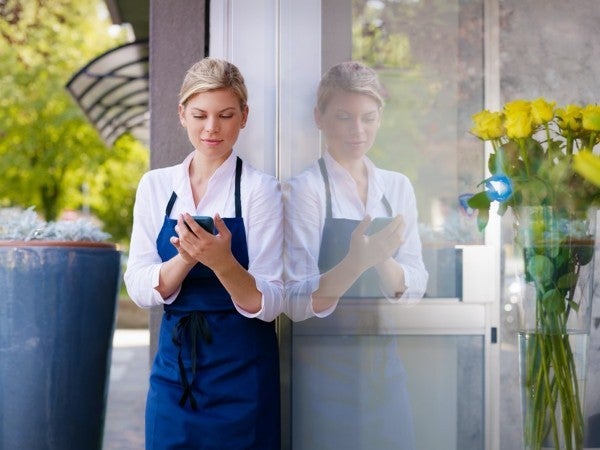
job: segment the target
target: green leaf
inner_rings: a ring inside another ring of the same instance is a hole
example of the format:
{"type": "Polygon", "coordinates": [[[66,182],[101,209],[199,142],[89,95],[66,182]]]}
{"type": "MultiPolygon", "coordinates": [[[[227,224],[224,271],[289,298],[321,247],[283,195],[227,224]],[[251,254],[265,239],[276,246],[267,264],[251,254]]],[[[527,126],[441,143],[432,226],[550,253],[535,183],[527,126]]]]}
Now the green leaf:
{"type": "Polygon", "coordinates": [[[514,141],[510,141],[502,146],[499,150],[499,157],[501,160],[503,169],[507,175],[513,176],[518,172],[520,164],[519,157],[519,150],[518,146],[514,141]]]}
{"type": "Polygon", "coordinates": [[[574,247],[575,257],[578,264],[582,266],[586,265],[592,261],[594,253],[594,245],[592,241],[589,245],[578,245],[574,247]]]}
{"type": "Polygon", "coordinates": [[[577,303],[571,300],[568,300],[568,303],[572,310],[576,312],[578,312],[580,307],[581,306],[577,303]]]}
{"type": "Polygon", "coordinates": [[[497,165],[497,161],[500,161],[500,159],[496,153],[492,153],[489,155],[488,164],[488,169],[491,173],[495,173],[500,169],[497,165]]]}
{"type": "Polygon", "coordinates": [[[578,277],[576,273],[567,273],[559,278],[557,282],[557,287],[561,289],[569,289],[576,285],[577,283],[578,277]]]}
{"type": "Polygon", "coordinates": [[[554,272],[554,266],[552,261],[547,257],[543,255],[538,255],[536,254],[530,258],[527,262],[527,267],[526,267],[528,275],[540,286],[544,286],[548,284],[551,280],[554,272]]]}
{"type": "Polygon", "coordinates": [[[558,289],[552,289],[543,294],[542,301],[545,311],[551,313],[560,313],[564,312],[565,308],[565,298],[558,289]]]}
{"type": "Polygon", "coordinates": [[[499,216],[504,216],[509,207],[509,202],[507,201],[508,202],[503,202],[499,204],[498,208],[497,213],[499,216]]]}
{"type": "Polygon", "coordinates": [[[490,203],[491,203],[485,191],[481,191],[472,196],[467,202],[471,208],[480,210],[483,209],[489,209],[490,203]]]}
{"type": "Polygon", "coordinates": [[[522,205],[540,205],[544,204],[546,199],[548,196],[547,184],[537,176],[533,175],[528,177],[518,177],[512,180],[515,193],[519,193],[522,199],[522,205]]]}
{"type": "Polygon", "coordinates": [[[544,160],[544,150],[541,144],[535,139],[528,137],[525,141],[525,147],[527,155],[530,165],[534,172],[538,172],[537,171],[544,160]]]}
{"type": "Polygon", "coordinates": [[[489,221],[489,211],[484,209],[480,209],[477,216],[477,221],[478,229],[481,233],[484,230],[487,225],[489,221]]]}

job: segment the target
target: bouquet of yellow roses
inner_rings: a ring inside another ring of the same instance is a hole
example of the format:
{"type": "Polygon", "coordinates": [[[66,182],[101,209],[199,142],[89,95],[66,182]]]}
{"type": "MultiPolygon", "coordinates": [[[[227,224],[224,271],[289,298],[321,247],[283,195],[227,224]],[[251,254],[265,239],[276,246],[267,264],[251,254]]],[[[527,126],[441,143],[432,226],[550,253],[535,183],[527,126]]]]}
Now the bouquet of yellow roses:
{"type": "Polygon", "coordinates": [[[537,450],[550,445],[554,448],[583,449],[584,424],[582,405],[581,367],[577,365],[578,353],[584,353],[591,308],[591,280],[595,230],[590,230],[589,209],[600,201],[600,159],[592,152],[600,140],[600,105],[556,107],[555,103],[541,98],[532,101],[516,100],[505,104],[502,111],[493,112],[486,110],[474,114],[472,133],[492,146],[488,161],[490,176],[481,182],[482,189],[468,200],[468,205],[478,211],[478,227],[483,230],[488,223],[490,204],[498,201],[498,214],[503,215],[510,207],[515,218],[516,243],[522,250],[525,281],[532,300],[521,308],[531,316],[522,318],[524,323],[519,334],[524,415],[524,448],[537,450]]]}
{"type": "Polygon", "coordinates": [[[488,160],[488,166],[491,176],[482,182],[484,189],[469,200],[469,206],[478,210],[478,222],[481,230],[487,225],[489,206],[492,201],[500,201],[498,213],[502,215],[510,206],[517,211],[520,206],[550,206],[574,213],[584,211],[600,200],[600,176],[593,177],[595,173],[600,173],[600,159],[591,152],[600,141],[600,106],[591,104],[583,107],[571,104],[557,109],[554,102],[539,98],[533,101],[517,100],[507,103],[501,111],[493,112],[485,110],[473,115],[473,134],[483,140],[491,142],[493,149],[488,160]]]}

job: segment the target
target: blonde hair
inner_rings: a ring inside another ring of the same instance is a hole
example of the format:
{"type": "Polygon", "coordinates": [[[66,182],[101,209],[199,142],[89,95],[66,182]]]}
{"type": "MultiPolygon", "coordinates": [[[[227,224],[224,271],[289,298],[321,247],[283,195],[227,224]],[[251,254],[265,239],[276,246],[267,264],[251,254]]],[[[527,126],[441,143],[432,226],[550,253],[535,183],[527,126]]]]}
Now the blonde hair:
{"type": "Polygon", "coordinates": [[[238,68],[233,64],[227,61],[219,59],[207,57],[194,64],[186,73],[179,94],[179,104],[185,106],[188,100],[193,96],[199,93],[219,89],[230,89],[236,94],[239,99],[242,110],[247,106],[248,94],[244,79],[238,68]]]}
{"type": "Polygon", "coordinates": [[[348,61],[336,65],[330,68],[323,76],[319,84],[317,92],[317,106],[320,112],[324,112],[333,94],[341,91],[362,94],[366,95],[374,99],[381,109],[384,105],[384,90],[375,71],[369,67],[357,61],[348,61]]]}

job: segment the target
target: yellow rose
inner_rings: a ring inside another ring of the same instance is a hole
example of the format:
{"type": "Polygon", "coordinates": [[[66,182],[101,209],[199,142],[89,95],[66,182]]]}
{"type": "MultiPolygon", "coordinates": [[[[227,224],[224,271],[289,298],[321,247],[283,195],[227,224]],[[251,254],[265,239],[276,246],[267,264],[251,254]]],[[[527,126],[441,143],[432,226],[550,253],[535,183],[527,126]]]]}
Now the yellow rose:
{"type": "Polygon", "coordinates": [[[483,110],[473,115],[472,118],[474,125],[471,131],[473,134],[483,140],[499,139],[503,134],[502,116],[499,112],[491,112],[487,110],[483,110]]]}
{"type": "Polygon", "coordinates": [[[524,100],[513,100],[515,101],[507,102],[504,106],[504,112],[506,116],[516,115],[520,115],[524,114],[529,115],[531,114],[531,102],[524,100]]]}
{"type": "Polygon", "coordinates": [[[504,125],[506,129],[506,133],[509,138],[517,139],[532,136],[534,125],[531,113],[531,106],[530,102],[523,100],[516,100],[511,102],[506,103],[504,107],[504,125]]]}
{"type": "Polygon", "coordinates": [[[600,106],[591,104],[584,107],[582,111],[582,125],[585,130],[592,131],[600,131],[600,106]]]}
{"type": "Polygon", "coordinates": [[[573,169],[584,178],[600,188],[600,157],[594,154],[590,151],[585,150],[574,155],[573,160],[573,169]]]}
{"type": "Polygon", "coordinates": [[[557,123],[560,128],[564,130],[568,130],[577,131],[581,128],[581,123],[582,111],[580,106],[572,104],[564,106],[566,108],[558,108],[556,111],[557,123]]]}
{"type": "Polygon", "coordinates": [[[538,126],[539,125],[544,124],[552,120],[554,116],[554,107],[557,102],[547,102],[544,98],[539,98],[531,101],[531,114],[533,118],[534,125],[538,126]]]}

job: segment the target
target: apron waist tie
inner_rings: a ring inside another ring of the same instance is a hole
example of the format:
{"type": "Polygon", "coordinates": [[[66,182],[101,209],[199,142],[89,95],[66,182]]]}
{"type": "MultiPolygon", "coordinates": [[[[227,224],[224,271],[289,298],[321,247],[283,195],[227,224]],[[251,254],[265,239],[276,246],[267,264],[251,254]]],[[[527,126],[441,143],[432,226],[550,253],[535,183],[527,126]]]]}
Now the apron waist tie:
{"type": "Polygon", "coordinates": [[[178,405],[184,407],[189,397],[191,408],[197,411],[197,403],[192,393],[193,381],[195,377],[198,341],[201,340],[209,345],[212,341],[212,337],[208,323],[203,312],[199,311],[194,311],[179,320],[173,330],[172,341],[178,349],[178,363],[181,381],[184,390],[178,405]],[[191,382],[188,380],[182,356],[184,338],[187,330],[189,332],[191,363],[191,382]]]}

